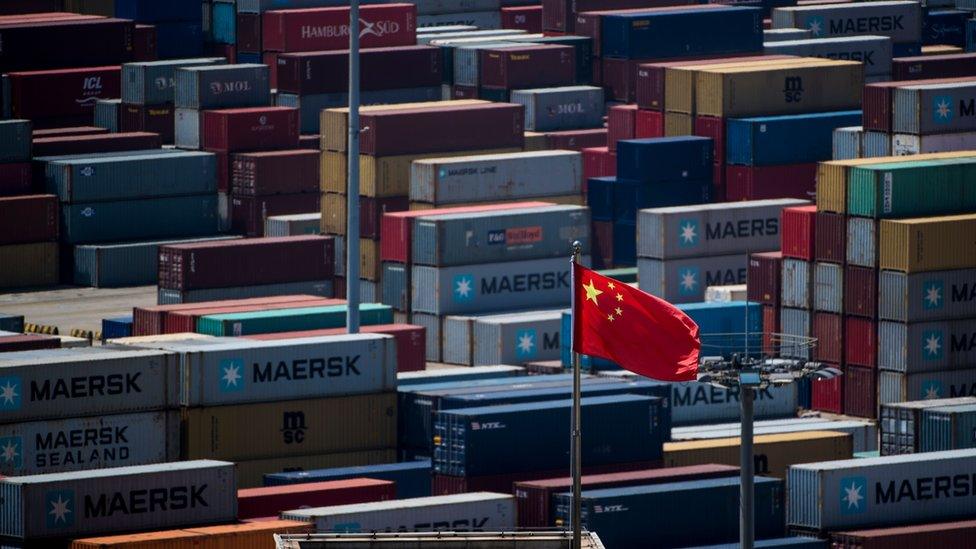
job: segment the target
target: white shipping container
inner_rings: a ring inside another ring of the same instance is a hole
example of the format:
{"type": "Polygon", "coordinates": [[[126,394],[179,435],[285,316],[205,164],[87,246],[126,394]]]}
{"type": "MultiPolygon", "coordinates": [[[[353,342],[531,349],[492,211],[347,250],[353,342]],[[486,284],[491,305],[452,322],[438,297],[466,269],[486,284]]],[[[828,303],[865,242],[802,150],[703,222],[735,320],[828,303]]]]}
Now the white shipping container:
{"type": "Polygon", "coordinates": [[[976,132],[965,132],[961,133],[949,133],[925,135],[895,134],[891,136],[891,155],[899,156],[943,152],[962,151],[976,149],[976,132]]]}
{"type": "Polygon", "coordinates": [[[644,291],[673,303],[703,302],[706,287],[711,286],[745,284],[748,264],[748,255],[738,254],[706,257],[665,260],[638,257],[637,263],[639,288],[644,291]]]}
{"type": "Polygon", "coordinates": [[[738,285],[716,286],[710,286],[706,288],[705,297],[705,302],[720,302],[743,301],[747,301],[747,285],[742,284],[738,285]]]}
{"type": "Polygon", "coordinates": [[[783,258],[782,265],[781,299],[783,306],[807,309],[811,307],[810,290],[813,277],[813,263],[799,259],[789,258],[783,258]]]}
{"type": "Polygon", "coordinates": [[[300,214],[273,216],[268,216],[265,221],[265,237],[275,237],[290,236],[312,234],[319,234],[320,231],[321,213],[309,213],[307,214],[300,214]]]}
{"type": "MultiPolygon", "coordinates": [[[[688,425],[712,423],[737,420],[740,416],[739,390],[724,389],[707,383],[691,382],[671,383],[671,412],[673,425],[688,425]]],[[[754,404],[754,414],[757,419],[765,418],[788,417],[795,414],[797,403],[796,386],[793,384],[765,388],[756,392],[754,404]]]]}
{"type": "MultiPolygon", "coordinates": [[[[793,418],[781,420],[757,420],[754,425],[754,435],[790,433],[810,431],[833,431],[852,434],[853,451],[858,453],[878,450],[878,434],[877,425],[872,421],[844,420],[832,420],[817,417],[813,418],[793,418]]],[[[726,424],[706,425],[686,427],[674,427],[671,432],[671,440],[697,440],[736,437],[741,435],[741,423],[728,423],[726,424]]]]}

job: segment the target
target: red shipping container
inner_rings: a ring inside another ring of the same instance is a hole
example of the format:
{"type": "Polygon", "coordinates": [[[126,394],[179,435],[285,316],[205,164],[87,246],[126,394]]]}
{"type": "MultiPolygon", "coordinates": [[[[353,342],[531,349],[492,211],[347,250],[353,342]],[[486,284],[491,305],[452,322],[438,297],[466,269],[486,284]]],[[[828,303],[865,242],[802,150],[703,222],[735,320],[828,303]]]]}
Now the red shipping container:
{"type": "Polygon", "coordinates": [[[580,151],[585,148],[598,147],[606,147],[609,143],[607,129],[583,129],[581,130],[569,130],[546,133],[547,144],[547,148],[551,150],[559,149],[580,151]]]}
{"type": "Polygon", "coordinates": [[[30,195],[7,197],[0,197],[0,244],[16,244],[46,241],[54,241],[58,239],[59,229],[58,198],[54,195],[30,195]]]}
{"type": "Polygon", "coordinates": [[[173,144],[175,140],[175,124],[174,109],[171,104],[157,105],[141,105],[123,104],[120,110],[120,132],[147,132],[159,134],[162,144],[173,144]]]}
{"type": "Polygon", "coordinates": [[[813,316],[813,323],[811,329],[811,336],[817,340],[816,346],[813,350],[814,360],[833,363],[843,363],[844,340],[843,323],[843,317],[838,314],[815,312],[813,316]]]}
{"type": "Polygon", "coordinates": [[[664,115],[663,111],[656,111],[640,109],[635,113],[635,138],[652,138],[665,136],[664,123],[664,115]]]}
{"type": "Polygon", "coordinates": [[[717,203],[727,201],[726,179],[725,166],[724,164],[713,163],[713,180],[712,201],[717,203]]]}
{"type": "MultiPolygon", "coordinates": [[[[442,54],[439,48],[423,45],[365,49],[360,51],[360,89],[365,90],[386,90],[396,88],[414,88],[440,86],[442,81],[442,54]]],[[[347,50],[276,54],[276,86],[278,90],[302,95],[328,93],[344,93],[348,91],[348,63],[349,55],[347,50]]]]}
{"type": "MultiPolygon", "coordinates": [[[[349,7],[296,9],[267,11],[263,13],[262,34],[263,50],[287,52],[338,50],[347,49],[349,40],[349,7]]],[[[360,8],[360,40],[362,48],[416,45],[416,8],[414,4],[385,4],[381,5],[365,5],[360,8]]]]}
{"type": "Polygon", "coordinates": [[[244,489],[238,490],[238,519],[250,519],[274,515],[290,509],[319,507],[383,501],[395,499],[395,483],[391,481],[365,478],[244,489]]]}
{"type": "Polygon", "coordinates": [[[312,299],[321,299],[317,296],[305,295],[285,295],[270,297],[215,301],[183,304],[159,305],[133,308],[133,336],[159,335],[163,333],[166,317],[171,313],[181,311],[188,311],[208,307],[242,305],[255,305],[259,306],[280,303],[297,302],[312,299]]]}
{"type": "MultiPolygon", "coordinates": [[[[552,478],[565,472],[562,468],[554,470],[514,473],[484,476],[464,477],[434,474],[432,481],[432,496],[449,495],[483,491],[505,493],[512,493],[514,483],[526,481],[552,478]]],[[[588,475],[605,474],[655,468],[661,466],[660,460],[651,462],[624,463],[595,466],[582,465],[582,473],[588,475]]]]}
{"type": "Polygon", "coordinates": [[[725,138],[726,128],[725,119],[717,117],[705,116],[696,116],[694,120],[693,135],[711,138],[714,144],[714,162],[721,165],[725,165],[725,138]]]}
{"type": "Polygon", "coordinates": [[[748,300],[778,307],[780,300],[780,285],[782,273],[782,252],[762,252],[750,254],[747,275],[747,290],[748,300]]]}
{"type": "Polygon", "coordinates": [[[344,277],[337,276],[333,278],[333,291],[334,295],[341,296],[347,296],[346,278],[344,277]]]}
{"type": "Polygon", "coordinates": [[[524,109],[522,105],[502,103],[482,103],[478,104],[421,109],[402,109],[366,112],[361,117],[361,154],[380,156],[415,154],[435,151],[445,152],[482,149],[524,147],[524,109]]]}
{"type": "Polygon", "coordinates": [[[844,314],[865,317],[871,319],[876,318],[877,304],[877,270],[870,268],[850,265],[845,268],[844,277],[844,314]]]}
{"type": "Polygon", "coordinates": [[[636,101],[636,78],[638,66],[651,60],[646,59],[632,59],[604,58],[600,61],[602,65],[602,85],[606,89],[607,99],[632,103],[636,101]]]}
{"type": "Polygon", "coordinates": [[[152,25],[136,24],[133,31],[133,49],[132,60],[135,62],[143,62],[154,61],[158,59],[157,46],[157,34],[156,27],[152,25]]]}
{"type": "Polygon", "coordinates": [[[245,286],[328,279],[334,275],[334,238],[325,236],[304,235],[299,236],[216,241],[161,246],[159,250],[159,287],[180,290],[245,286]]]}
{"type": "MultiPolygon", "coordinates": [[[[392,335],[396,341],[397,351],[397,372],[420,371],[426,369],[426,328],[409,324],[382,324],[378,325],[361,326],[360,331],[364,333],[372,333],[392,335]]],[[[339,335],[347,333],[346,328],[329,329],[254,335],[245,337],[249,339],[262,340],[272,340],[311,337],[317,337],[327,335],[339,335]]]]}
{"type": "Polygon", "coordinates": [[[383,215],[388,212],[400,212],[409,210],[409,196],[403,196],[387,197],[381,198],[360,196],[360,236],[363,238],[376,239],[380,239],[381,222],[383,215]]]}
{"type": "Polygon", "coordinates": [[[264,52],[262,55],[262,61],[269,69],[269,80],[271,88],[273,89],[277,88],[277,57],[280,55],[279,52],[264,52]]]}
{"type": "MultiPolygon", "coordinates": [[[[590,475],[581,476],[581,484],[585,490],[592,490],[631,486],[637,486],[737,476],[740,471],[738,467],[718,464],[688,466],[638,470],[626,472],[590,475]]],[[[572,478],[561,476],[547,479],[516,482],[513,488],[516,500],[518,527],[523,528],[546,528],[554,526],[552,503],[555,494],[572,491],[572,478]]]]}
{"type": "Polygon", "coordinates": [[[477,99],[479,96],[479,92],[477,86],[453,85],[451,88],[451,99],[477,99]]]}
{"type": "MultiPolygon", "coordinates": [[[[413,221],[417,217],[433,215],[490,211],[545,206],[551,203],[537,201],[445,208],[405,211],[384,214],[381,221],[380,238],[380,253],[381,261],[390,261],[409,264],[411,256],[411,241],[413,221]]],[[[345,295],[336,291],[335,295],[345,295]]]]}
{"type": "Polygon", "coordinates": [[[807,164],[799,164],[757,167],[732,165],[726,166],[726,200],[731,201],[771,199],[776,198],[796,198],[809,200],[815,194],[816,162],[807,164]]]}
{"type": "Polygon", "coordinates": [[[678,67],[720,63],[731,63],[739,61],[753,61],[761,59],[787,59],[795,56],[785,55],[744,55],[740,54],[735,57],[710,56],[691,59],[657,62],[639,65],[635,75],[635,100],[640,108],[663,111],[665,107],[665,70],[670,67],[678,67]]]}
{"type": "Polygon", "coordinates": [[[844,369],[842,377],[846,378],[844,384],[844,413],[847,415],[873,419],[877,417],[877,372],[873,369],[847,365],[844,369]]]}
{"type": "Polygon", "coordinates": [[[42,118],[82,116],[92,117],[94,105],[98,99],[116,98],[121,96],[121,66],[108,66],[24,72],[11,72],[6,75],[9,82],[9,92],[5,92],[5,102],[12,118],[36,119],[42,118]]]}
{"type": "MultiPolygon", "coordinates": [[[[236,49],[235,45],[231,44],[211,43],[204,43],[204,52],[206,57],[222,57],[226,58],[228,64],[234,64],[237,62],[236,49]]],[[[273,75],[273,67],[269,69],[273,75]]]]}
{"type": "Polygon", "coordinates": [[[866,84],[863,91],[862,102],[863,113],[862,118],[862,124],[865,130],[872,130],[890,132],[892,127],[892,113],[894,89],[903,86],[961,82],[968,82],[976,80],[976,76],[965,76],[957,78],[925,79],[921,80],[901,80],[866,84]]]}
{"type": "Polygon", "coordinates": [[[607,221],[592,221],[592,236],[593,234],[591,256],[595,264],[593,268],[602,269],[608,269],[613,268],[614,263],[613,254],[613,222],[607,221]]]}
{"type": "Polygon", "coordinates": [[[311,298],[301,301],[291,301],[283,303],[218,306],[208,306],[186,310],[169,312],[164,319],[162,333],[168,334],[179,333],[191,333],[196,332],[197,321],[200,317],[221,314],[259,311],[293,309],[297,308],[316,307],[336,305],[342,305],[346,303],[343,299],[322,298],[311,298]]]}
{"type": "Polygon", "coordinates": [[[234,194],[241,195],[263,196],[276,194],[317,193],[319,189],[319,153],[307,150],[284,150],[234,154],[231,161],[231,180],[234,194]]]}
{"type": "MultiPolygon", "coordinates": [[[[816,410],[840,414],[844,412],[843,403],[843,385],[845,376],[841,375],[833,378],[824,380],[820,379],[815,379],[811,381],[811,404],[813,409],[816,410]]],[[[839,369],[839,365],[825,364],[839,369]]]]}
{"type": "Polygon", "coordinates": [[[779,344],[778,340],[778,336],[774,335],[780,333],[780,308],[775,305],[770,305],[762,304],[763,324],[763,349],[771,350],[776,349],[779,344]]]}
{"type": "Polygon", "coordinates": [[[237,51],[244,53],[262,53],[262,19],[261,14],[253,13],[244,13],[238,12],[236,18],[236,45],[237,51]]]}
{"type": "Polygon", "coordinates": [[[967,521],[934,523],[844,532],[834,532],[830,534],[833,549],[915,549],[919,547],[936,547],[940,549],[967,549],[972,546],[972,541],[976,535],[976,519],[967,521]]]}
{"type": "Polygon", "coordinates": [[[675,6],[688,5],[690,9],[706,6],[721,7],[717,5],[699,5],[693,0],[556,0],[543,0],[543,27],[546,31],[555,30],[592,38],[593,56],[600,58],[602,42],[602,16],[607,14],[626,13],[639,13],[654,11],[666,6],[673,10],[675,6]],[[565,21],[565,29],[555,27],[565,21]]]}
{"type": "Polygon", "coordinates": [[[543,9],[541,5],[528,6],[510,6],[501,8],[501,28],[508,29],[524,30],[528,33],[542,33],[542,23],[543,9]]]}
{"type": "Polygon", "coordinates": [[[0,335],[0,353],[33,350],[61,348],[60,338],[31,334],[17,334],[6,336],[0,335]]]}
{"type": "Polygon", "coordinates": [[[781,249],[784,257],[787,257],[812,261],[814,257],[816,226],[816,205],[783,208],[781,222],[781,249]]]}
{"type": "Polygon", "coordinates": [[[12,20],[0,23],[0,40],[3,46],[0,56],[0,73],[24,70],[36,70],[115,65],[132,60],[133,48],[134,22],[127,20],[97,17],[74,18],[55,20],[12,20]]]}
{"type": "Polygon", "coordinates": [[[892,80],[916,80],[938,78],[949,78],[976,75],[976,53],[966,53],[926,56],[904,57],[892,59],[892,80]]]}
{"type": "Polygon", "coordinates": [[[302,149],[314,150],[318,151],[320,148],[320,134],[301,134],[299,140],[299,147],[302,149]]]}
{"type": "Polygon", "coordinates": [[[250,237],[263,236],[265,221],[268,216],[314,213],[319,211],[321,198],[319,193],[302,193],[265,195],[261,196],[233,195],[231,199],[230,215],[232,232],[250,237]]]}
{"type": "Polygon", "coordinates": [[[162,141],[159,134],[144,132],[127,132],[125,133],[111,133],[34,138],[32,142],[32,153],[34,157],[69,155],[140,150],[158,149],[162,147],[162,141]]]}
{"type": "Polygon", "coordinates": [[[618,105],[610,107],[607,116],[607,144],[609,151],[616,151],[616,141],[628,139],[634,139],[636,135],[636,121],[637,105],[618,105]]]}
{"type": "Polygon", "coordinates": [[[20,163],[14,163],[0,164],[0,196],[17,195],[26,194],[30,192],[32,183],[32,166],[30,162],[24,162],[20,163]]]}
{"type": "Polygon", "coordinates": [[[593,147],[582,150],[584,192],[586,191],[586,183],[588,179],[598,177],[612,176],[616,174],[616,158],[614,153],[610,152],[608,147],[593,147]]]}
{"type": "Polygon", "coordinates": [[[209,151],[242,152],[247,151],[293,149],[298,148],[299,130],[299,114],[297,109],[285,107],[258,107],[248,108],[202,111],[202,128],[201,149],[209,151]]]}
{"type": "Polygon", "coordinates": [[[75,127],[49,128],[39,129],[34,129],[32,133],[33,138],[59,137],[103,134],[108,133],[108,129],[94,126],[77,126],[75,127]]]}
{"type": "Polygon", "coordinates": [[[847,221],[845,215],[827,212],[817,212],[816,217],[815,248],[814,255],[816,260],[826,262],[842,264],[846,264],[846,243],[847,221]]]}
{"type": "Polygon", "coordinates": [[[844,325],[845,333],[844,337],[845,343],[845,355],[847,365],[852,365],[875,369],[877,362],[877,335],[876,324],[873,320],[857,317],[847,316],[844,325]]]}
{"type": "Polygon", "coordinates": [[[576,61],[575,47],[563,45],[543,45],[539,44],[505,49],[487,49],[479,51],[479,82],[482,87],[497,89],[522,89],[571,85],[575,83],[576,61]]]}

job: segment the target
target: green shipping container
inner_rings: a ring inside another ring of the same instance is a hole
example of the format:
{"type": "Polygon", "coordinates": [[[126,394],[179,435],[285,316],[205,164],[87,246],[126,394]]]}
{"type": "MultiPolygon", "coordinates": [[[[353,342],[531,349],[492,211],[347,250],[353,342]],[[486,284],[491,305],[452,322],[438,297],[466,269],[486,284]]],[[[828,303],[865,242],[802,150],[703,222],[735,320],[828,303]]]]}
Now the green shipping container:
{"type": "MultiPolygon", "coordinates": [[[[345,327],[347,309],[345,305],[331,306],[220,314],[200,317],[197,321],[197,333],[218,336],[237,336],[345,327]]],[[[360,304],[360,324],[365,325],[387,324],[393,323],[392,308],[387,305],[372,303],[360,304]]]]}
{"type": "Polygon", "coordinates": [[[63,243],[70,244],[113,242],[215,235],[219,233],[218,221],[217,194],[213,194],[108,202],[63,204],[61,208],[61,231],[63,243]]]}
{"type": "Polygon", "coordinates": [[[915,161],[869,165],[851,168],[847,198],[847,210],[850,215],[863,217],[887,219],[929,216],[973,211],[976,206],[976,158],[915,161]]]}

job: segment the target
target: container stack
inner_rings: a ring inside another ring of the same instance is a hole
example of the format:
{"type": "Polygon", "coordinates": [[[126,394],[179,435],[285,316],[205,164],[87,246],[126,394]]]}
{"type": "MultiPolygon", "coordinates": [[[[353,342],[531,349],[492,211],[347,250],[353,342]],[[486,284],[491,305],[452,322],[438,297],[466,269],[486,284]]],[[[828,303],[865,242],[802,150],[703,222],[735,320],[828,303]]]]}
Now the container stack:
{"type": "Polygon", "coordinates": [[[3,79],[5,90],[3,108],[4,118],[31,119],[35,128],[47,128],[92,125],[95,104],[99,99],[120,98],[120,68],[118,64],[72,68],[61,68],[50,70],[30,70],[5,72],[3,79]]]}
{"type": "Polygon", "coordinates": [[[140,23],[150,24],[155,28],[156,48],[157,55],[162,59],[197,57],[203,55],[204,37],[201,3],[196,0],[175,0],[164,2],[151,2],[127,0],[115,2],[115,16],[134,20],[140,23]]]}
{"type": "Polygon", "coordinates": [[[0,259],[5,267],[0,272],[0,288],[12,288],[33,286],[38,287],[56,285],[59,281],[59,252],[58,243],[60,222],[58,198],[52,195],[22,195],[16,196],[0,197],[0,259]]]}
{"type": "Polygon", "coordinates": [[[937,440],[931,436],[938,431],[940,450],[957,449],[971,447],[969,440],[958,439],[953,443],[954,434],[958,431],[957,427],[965,428],[966,421],[954,421],[950,416],[957,410],[968,410],[976,402],[976,398],[968,396],[950,398],[929,398],[925,400],[915,400],[880,404],[880,455],[911,454],[926,451],[933,451],[937,440]],[[927,414],[931,410],[933,414],[927,414]]]}

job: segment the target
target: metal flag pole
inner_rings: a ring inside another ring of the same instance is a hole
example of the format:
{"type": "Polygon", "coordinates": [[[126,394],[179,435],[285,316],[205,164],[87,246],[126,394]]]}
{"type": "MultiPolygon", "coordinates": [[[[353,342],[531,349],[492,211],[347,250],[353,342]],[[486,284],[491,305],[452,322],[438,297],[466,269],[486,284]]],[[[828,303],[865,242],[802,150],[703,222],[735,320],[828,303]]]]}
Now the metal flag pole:
{"type": "MultiPolygon", "coordinates": [[[[581,512],[581,430],[580,426],[581,408],[581,356],[573,350],[572,355],[573,379],[573,404],[571,416],[571,453],[570,460],[573,489],[571,520],[573,529],[572,549],[581,549],[582,545],[581,512]]],[[[575,265],[579,263],[581,258],[581,245],[580,241],[574,241],[571,263],[571,306],[573,324],[575,327],[576,317],[576,296],[577,286],[575,278],[575,265]]],[[[573,342],[571,334],[570,344],[572,349],[573,342]]]]}
{"type": "Polygon", "coordinates": [[[740,549],[752,549],[754,537],[753,499],[754,495],[753,425],[753,414],[754,390],[752,386],[740,384],[741,424],[740,441],[740,549]]]}
{"type": "Polygon", "coordinates": [[[346,246],[346,276],[347,330],[349,334],[359,333],[360,269],[359,173],[360,99],[359,91],[360,83],[359,48],[360,43],[359,26],[359,0],[350,0],[349,36],[349,87],[347,164],[348,168],[347,195],[347,226],[345,242],[346,246]]]}

